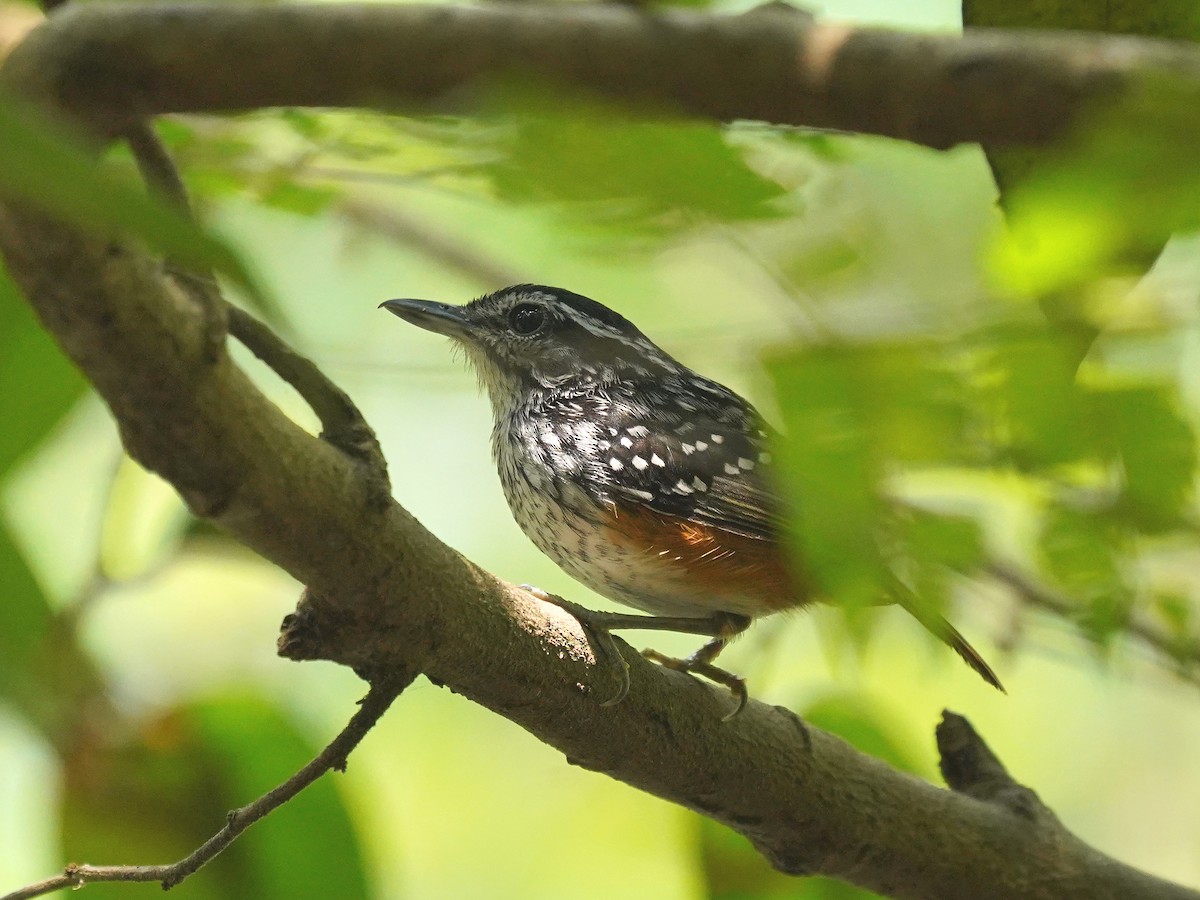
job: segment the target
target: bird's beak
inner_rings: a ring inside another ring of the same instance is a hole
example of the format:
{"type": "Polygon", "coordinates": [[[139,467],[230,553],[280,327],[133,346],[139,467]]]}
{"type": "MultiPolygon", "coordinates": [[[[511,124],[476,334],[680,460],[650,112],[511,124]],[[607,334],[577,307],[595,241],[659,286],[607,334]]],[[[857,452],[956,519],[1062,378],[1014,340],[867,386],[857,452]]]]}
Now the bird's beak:
{"type": "Polygon", "coordinates": [[[391,299],[380,304],[380,308],[384,308],[403,319],[424,329],[454,338],[466,338],[472,324],[463,315],[463,307],[419,299],[391,299]]]}

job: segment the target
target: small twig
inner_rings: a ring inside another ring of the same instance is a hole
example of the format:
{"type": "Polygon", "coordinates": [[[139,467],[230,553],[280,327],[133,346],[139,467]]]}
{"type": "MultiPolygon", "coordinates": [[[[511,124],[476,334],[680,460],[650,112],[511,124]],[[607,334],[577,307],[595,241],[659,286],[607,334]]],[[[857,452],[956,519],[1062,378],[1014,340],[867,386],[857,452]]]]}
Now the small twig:
{"type": "MultiPolygon", "coordinates": [[[[264,323],[226,301],[211,271],[193,271],[167,259],[166,265],[170,275],[202,309],[209,324],[209,344],[214,360],[223,343],[226,330],[295,389],[314,411],[322,425],[322,437],[344,452],[366,463],[376,486],[372,493],[381,507],[388,503],[390,492],[386,462],[373,432],[352,400],[310,361],[295,351],[264,323]]],[[[191,202],[178,170],[161,140],[148,123],[140,122],[126,130],[125,137],[144,179],[150,187],[189,218],[194,218],[191,202]]]]}
{"type": "Polygon", "coordinates": [[[347,757],[397,697],[413,680],[414,675],[383,680],[374,683],[345,728],[311,761],[284,782],[248,805],[230,812],[225,826],[188,856],[172,864],[144,866],[95,866],[84,864],[69,864],[62,874],[24,887],[3,896],[0,900],[24,900],[66,888],[78,888],[94,882],[160,882],[164,890],[172,888],[197,871],[231,844],[249,827],[291,799],[329,770],[345,771],[347,757]]]}
{"type": "MultiPolygon", "coordinates": [[[[1194,639],[1182,641],[1141,617],[1132,615],[1123,623],[1122,630],[1134,636],[1177,664],[1176,673],[1179,677],[1200,686],[1200,642],[1194,639]]],[[[1043,585],[1037,583],[1026,575],[1003,563],[992,563],[983,570],[1013,591],[1028,605],[1046,610],[1069,620],[1084,611],[1079,604],[1043,585]]]]}
{"type": "Polygon", "coordinates": [[[124,135],[144,180],[166,200],[182,212],[192,216],[191,202],[181,177],[165,146],[148,122],[143,121],[128,129],[124,135]]]}
{"type": "Polygon", "coordinates": [[[295,351],[278,335],[265,324],[240,308],[230,305],[227,309],[229,332],[300,394],[316,414],[322,425],[321,437],[348,454],[366,463],[372,477],[378,482],[372,493],[384,507],[390,501],[390,489],[385,458],[374,433],[350,397],[328,378],[311,360],[295,351]]]}

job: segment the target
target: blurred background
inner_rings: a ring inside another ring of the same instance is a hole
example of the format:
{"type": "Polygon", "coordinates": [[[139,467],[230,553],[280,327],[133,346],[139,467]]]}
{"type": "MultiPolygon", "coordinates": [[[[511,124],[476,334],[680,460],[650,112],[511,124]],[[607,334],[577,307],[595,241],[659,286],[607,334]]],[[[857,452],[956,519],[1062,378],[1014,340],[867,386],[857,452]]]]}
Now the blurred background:
{"type": "MultiPolygon", "coordinates": [[[[681,361],[747,395],[796,441],[782,450],[792,498],[807,511],[795,540],[850,612],[829,608],[759,622],[722,657],[762,701],[783,705],[897,766],[938,782],[933,730],[944,707],[966,714],[1019,781],[1031,786],[1080,838],[1135,866],[1200,888],[1200,724],[1195,439],[1200,403],[1200,242],[1178,234],[1146,275],[1171,232],[1197,228],[1197,183],[1170,151],[1196,142],[1100,125],[1069,154],[1034,165],[997,157],[1011,221],[1005,228],[989,163],[978,146],[937,152],[884,140],[740,124],[724,129],[677,121],[629,122],[592,101],[509,84],[478,101],[496,112],[474,120],[285,111],[159,123],[203,215],[249,259],[277,306],[268,317],[356,400],[383,442],[397,499],[443,540],[499,576],[609,608],[540,555],[511,521],[489,455],[490,409],[450,345],[375,308],[396,295],[459,303],[512,282],[560,285],[616,308],[681,361]],[[947,613],[999,672],[1009,694],[996,693],[899,610],[857,608],[875,594],[882,561],[947,613]]],[[[45,877],[69,861],[152,864],[182,857],[223,824],[223,815],[287,777],[345,724],[365,686],[345,668],[277,659],[274,638],[301,585],[191,516],[167,486],[123,457],[113,423],[7,284],[0,284],[0,585],[0,890],[45,877]]],[[[352,756],[347,774],[329,777],[262,823],[174,894],[189,897],[827,897],[871,896],[837,884],[777,876],[740,837],[695,815],[578,768],[510,723],[420,679],[352,756]]],[[[962,26],[957,2],[829,2],[807,5],[829,19],[951,31],[962,26]]],[[[258,382],[298,422],[317,428],[305,404],[250,355],[233,348],[258,382]]],[[[686,655],[695,638],[633,634],[630,642],[686,655]]],[[[156,885],[94,885],[88,896],[148,896],[156,885]]]]}

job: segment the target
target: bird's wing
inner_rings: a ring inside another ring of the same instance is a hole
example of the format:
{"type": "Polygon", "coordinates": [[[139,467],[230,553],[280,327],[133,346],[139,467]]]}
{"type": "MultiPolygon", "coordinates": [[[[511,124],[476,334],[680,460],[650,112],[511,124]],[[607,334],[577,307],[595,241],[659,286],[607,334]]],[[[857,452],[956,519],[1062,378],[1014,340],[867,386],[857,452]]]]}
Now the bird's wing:
{"type": "MultiPolygon", "coordinates": [[[[768,430],[752,407],[730,392],[705,408],[682,408],[669,390],[656,394],[643,390],[635,403],[615,398],[606,406],[605,428],[590,461],[609,490],[659,513],[743,537],[776,541],[782,530],[781,502],[772,482],[768,430]]],[[[693,395],[683,402],[695,406],[693,395]]]]}

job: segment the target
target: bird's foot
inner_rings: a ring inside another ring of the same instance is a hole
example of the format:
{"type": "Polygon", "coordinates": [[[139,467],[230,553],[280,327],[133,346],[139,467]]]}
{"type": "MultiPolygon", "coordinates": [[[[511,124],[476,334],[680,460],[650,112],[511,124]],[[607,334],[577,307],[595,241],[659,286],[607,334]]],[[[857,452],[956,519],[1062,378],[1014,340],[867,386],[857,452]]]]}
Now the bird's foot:
{"type": "Polygon", "coordinates": [[[615,670],[619,685],[616,694],[600,703],[600,707],[611,707],[621,702],[629,692],[631,684],[628,664],[620,652],[611,631],[610,621],[613,614],[595,612],[566,599],[530,585],[523,584],[519,586],[538,599],[556,606],[570,614],[582,627],[597,658],[597,663],[602,661],[615,670]]]}
{"type": "Polygon", "coordinates": [[[682,659],[668,656],[652,649],[642,650],[642,656],[667,668],[689,674],[702,676],[715,683],[727,687],[736,701],[736,706],[722,718],[723,723],[729,721],[743,711],[749,699],[745,678],[713,665],[710,660],[715,653],[710,654],[706,653],[712,645],[721,642],[718,652],[724,645],[724,641],[719,639],[707,644],[691,656],[682,659]]]}

